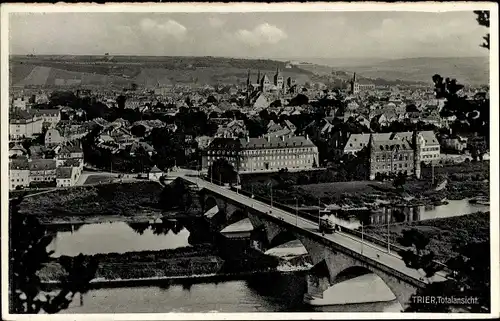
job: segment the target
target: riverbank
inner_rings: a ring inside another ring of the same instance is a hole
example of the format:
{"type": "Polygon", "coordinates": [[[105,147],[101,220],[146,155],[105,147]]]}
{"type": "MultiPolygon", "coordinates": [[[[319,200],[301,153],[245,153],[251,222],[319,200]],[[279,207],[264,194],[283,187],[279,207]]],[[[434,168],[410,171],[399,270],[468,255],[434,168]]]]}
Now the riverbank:
{"type": "Polygon", "coordinates": [[[161,218],[193,217],[197,214],[195,210],[182,210],[174,208],[165,208],[161,202],[163,186],[157,182],[145,181],[146,182],[126,183],[91,186],[83,186],[53,191],[23,199],[20,208],[20,212],[36,216],[42,224],[85,224],[120,221],[134,223],[148,222],[161,218]]]}
{"type": "Polygon", "coordinates": [[[201,213],[197,214],[187,213],[180,213],[177,211],[162,211],[160,212],[149,212],[137,213],[133,216],[107,215],[97,215],[75,216],[71,215],[65,216],[50,217],[46,216],[39,217],[40,223],[47,226],[52,226],[77,225],[88,224],[111,223],[117,222],[132,223],[141,223],[145,224],[154,222],[158,222],[158,220],[178,219],[182,220],[187,219],[193,219],[202,217],[201,213]]]}
{"type": "Polygon", "coordinates": [[[446,187],[436,192],[432,179],[432,167],[422,167],[422,179],[408,178],[403,186],[395,188],[392,180],[382,181],[334,181],[334,177],[326,172],[321,175],[325,177],[316,177],[320,172],[314,174],[302,173],[298,175],[287,173],[277,173],[267,178],[248,180],[242,183],[243,189],[259,196],[270,198],[269,184],[273,184],[273,198],[275,202],[291,204],[295,198],[304,206],[317,206],[319,197],[322,203],[342,205],[354,207],[362,207],[378,201],[404,204],[409,205],[434,205],[443,199],[454,200],[460,200],[480,196],[489,197],[489,161],[449,165],[442,165],[434,167],[434,179],[439,182],[446,180],[446,187]]]}
{"type": "MultiPolygon", "coordinates": [[[[435,253],[437,261],[444,262],[456,256],[455,247],[472,242],[489,241],[490,237],[490,212],[480,212],[476,213],[459,216],[418,221],[408,223],[408,222],[390,226],[390,239],[392,244],[402,247],[404,247],[400,242],[399,238],[403,236],[403,231],[412,228],[416,229],[428,237],[430,241],[427,248],[435,253]]],[[[387,226],[369,226],[364,229],[364,233],[385,241],[387,240],[387,226]]]]}
{"type": "MultiPolygon", "coordinates": [[[[159,286],[163,287],[176,284],[196,284],[240,280],[244,278],[256,276],[265,276],[269,277],[287,275],[291,275],[302,272],[307,271],[307,269],[297,269],[293,270],[275,270],[259,271],[232,273],[217,273],[194,275],[168,276],[160,277],[131,278],[127,279],[94,279],[89,282],[89,289],[110,288],[130,287],[151,286],[159,286]]],[[[61,282],[57,281],[42,281],[42,286],[48,289],[55,288],[61,285],[61,282]]]]}

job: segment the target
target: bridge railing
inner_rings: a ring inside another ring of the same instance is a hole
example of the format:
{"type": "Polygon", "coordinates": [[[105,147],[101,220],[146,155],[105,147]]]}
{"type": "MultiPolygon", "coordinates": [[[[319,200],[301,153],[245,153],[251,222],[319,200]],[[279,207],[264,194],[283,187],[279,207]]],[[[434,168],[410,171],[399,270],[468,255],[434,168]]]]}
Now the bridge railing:
{"type": "MultiPolygon", "coordinates": [[[[360,231],[341,226],[342,232],[349,234],[355,237],[389,249],[389,250],[399,254],[408,249],[404,247],[389,243],[386,241],[365,233],[361,233],[360,231]]],[[[292,214],[296,214],[302,218],[316,223],[319,219],[319,213],[316,215],[307,212],[301,211],[294,207],[288,204],[280,203],[273,199],[272,205],[277,208],[283,210],[292,214]]],[[[264,203],[270,205],[271,199],[267,197],[253,193],[250,191],[232,186],[231,185],[230,190],[264,203]]],[[[444,272],[452,274],[454,272],[443,263],[438,261],[434,261],[435,264],[441,267],[444,272]]],[[[205,177],[201,177],[208,182],[211,182],[205,177]]],[[[219,181],[213,179],[214,184],[219,181]]]]}

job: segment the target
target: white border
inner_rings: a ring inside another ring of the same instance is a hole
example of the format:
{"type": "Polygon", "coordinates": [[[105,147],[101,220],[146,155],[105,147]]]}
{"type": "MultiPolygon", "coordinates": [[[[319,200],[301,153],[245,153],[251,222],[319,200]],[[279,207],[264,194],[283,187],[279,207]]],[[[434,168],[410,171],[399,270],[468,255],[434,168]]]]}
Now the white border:
{"type": "Polygon", "coordinates": [[[2,317],[6,320],[29,320],[33,319],[72,320],[146,320],[184,319],[203,320],[222,319],[226,320],[247,319],[261,320],[270,319],[284,319],[288,320],[303,319],[370,319],[374,318],[393,319],[436,318],[444,319],[459,318],[467,318],[471,319],[499,317],[499,231],[498,190],[498,140],[499,136],[498,125],[499,88],[498,71],[498,5],[492,2],[404,3],[389,4],[385,3],[316,3],[281,3],[277,4],[245,3],[224,4],[220,3],[191,3],[111,4],[87,4],[83,5],[73,4],[9,4],[1,6],[1,89],[0,93],[1,105],[1,173],[2,186],[1,190],[2,210],[1,220],[2,234],[2,293],[7,293],[8,227],[8,189],[5,183],[8,179],[8,111],[9,97],[8,78],[9,48],[8,43],[9,13],[20,12],[169,12],[302,12],[329,11],[412,11],[429,12],[490,10],[490,35],[491,39],[490,58],[490,98],[492,107],[490,112],[491,132],[490,160],[491,196],[491,252],[492,290],[491,297],[492,307],[491,314],[441,314],[421,313],[417,314],[405,313],[255,313],[211,313],[107,314],[68,314],[25,316],[8,314],[7,295],[2,295],[2,317]]]}

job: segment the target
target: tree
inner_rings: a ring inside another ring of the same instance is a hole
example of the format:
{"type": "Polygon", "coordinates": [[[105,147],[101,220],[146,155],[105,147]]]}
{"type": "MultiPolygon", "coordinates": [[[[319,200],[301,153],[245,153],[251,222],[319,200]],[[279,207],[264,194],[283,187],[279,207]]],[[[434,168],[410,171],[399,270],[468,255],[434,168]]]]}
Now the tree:
{"type": "Polygon", "coordinates": [[[146,127],[143,125],[136,125],[132,126],[131,130],[130,130],[133,135],[139,137],[144,137],[146,133],[146,127]]]}
{"type": "Polygon", "coordinates": [[[289,105],[290,106],[298,106],[305,105],[309,103],[309,99],[306,95],[302,94],[298,94],[298,95],[290,100],[289,105]]]}
{"type": "Polygon", "coordinates": [[[209,167],[208,173],[208,177],[210,177],[213,182],[218,182],[219,184],[228,183],[235,183],[237,179],[237,173],[232,165],[225,159],[219,158],[213,162],[212,166],[209,167]]]}
{"type": "Polygon", "coordinates": [[[471,312],[489,312],[491,307],[490,292],[490,249],[489,240],[456,246],[455,251],[459,254],[445,262],[449,270],[453,271],[448,279],[444,281],[431,282],[431,277],[444,267],[434,262],[434,253],[428,250],[429,238],[421,232],[415,229],[403,231],[403,235],[399,240],[402,245],[410,248],[400,253],[407,266],[418,270],[423,270],[428,282],[427,286],[418,290],[411,298],[406,312],[451,312],[453,305],[447,304],[428,304],[420,302],[416,298],[425,296],[430,297],[448,297],[463,298],[468,297],[477,298],[477,302],[473,302],[467,306],[463,305],[459,307],[467,309],[471,312]]]}
{"type": "MultiPolygon", "coordinates": [[[[488,11],[480,11],[478,10],[473,12],[477,15],[476,19],[480,26],[485,26],[483,27],[489,28],[490,26],[490,12],[488,11]]],[[[483,37],[484,41],[480,46],[489,50],[490,48],[490,34],[488,33],[483,37]]]]}
{"type": "Polygon", "coordinates": [[[126,97],[124,95],[120,95],[116,98],[116,102],[118,106],[118,108],[123,110],[125,107],[126,97]]]}
{"type": "Polygon", "coordinates": [[[393,182],[393,184],[396,189],[403,188],[403,187],[406,183],[406,179],[407,179],[406,175],[402,173],[398,173],[398,174],[395,178],[393,182]]]}
{"type": "Polygon", "coordinates": [[[160,204],[162,208],[166,210],[179,209],[186,211],[192,206],[193,202],[190,192],[190,190],[186,187],[185,183],[180,180],[176,180],[170,184],[166,185],[163,189],[160,195],[160,204]]]}
{"type": "Polygon", "coordinates": [[[37,274],[51,258],[53,251],[47,252],[47,247],[52,241],[52,235],[48,234],[44,226],[33,216],[19,212],[22,197],[9,201],[9,212],[10,216],[9,223],[9,248],[10,308],[11,313],[20,313],[37,314],[42,310],[48,313],[56,313],[67,308],[77,293],[86,293],[89,289],[89,281],[94,278],[97,268],[97,262],[94,258],[88,259],[82,255],[73,258],[64,256],[59,259],[59,262],[67,273],[59,280],[61,284],[59,292],[55,294],[42,291],[40,278],[37,274]]]}

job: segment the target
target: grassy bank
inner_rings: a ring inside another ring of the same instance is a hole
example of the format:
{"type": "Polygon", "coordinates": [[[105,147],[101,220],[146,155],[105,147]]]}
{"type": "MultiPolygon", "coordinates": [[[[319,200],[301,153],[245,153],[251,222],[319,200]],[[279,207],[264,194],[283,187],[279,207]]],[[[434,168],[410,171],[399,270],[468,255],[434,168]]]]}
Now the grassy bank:
{"type": "Polygon", "coordinates": [[[104,216],[128,216],[155,211],[159,211],[158,204],[162,188],[157,182],[141,182],[137,183],[127,183],[91,186],[83,186],[36,195],[24,199],[21,205],[21,211],[31,215],[35,215],[41,218],[48,217],[59,217],[63,216],[67,217],[71,216],[78,217],[92,216],[97,214],[104,216]]]}
{"type": "MultiPolygon", "coordinates": [[[[431,250],[436,254],[438,261],[444,262],[456,255],[455,246],[459,246],[468,243],[489,240],[490,230],[490,212],[484,213],[480,212],[471,214],[446,218],[433,219],[401,224],[390,226],[390,235],[391,243],[402,246],[398,241],[404,230],[414,228],[418,230],[429,237],[430,241],[428,247],[431,250]]],[[[387,226],[374,226],[363,229],[365,233],[383,240],[387,240],[387,226]]]]}
{"type": "Polygon", "coordinates": [[[413,198],[413,202],[420,204],[429,204],[442,199],[457,200],[479,196],[489,196],[489,161],[437,166],[434,169],[435,180],[446,179],[448,183],[445,189],[436,192],[432,184],[432,168],[426,166],[422,170],[422,178],[418,180],[409,178],[402,188],[396,189],[393,185],[392,180],[382,182],[378,181],[340,181],[327,170],[308,173],[275,173],[267,177],[259,176],[248,178],[242,184],[244,190],[251,191],[255,194],[269,198],[271,193],[269,185],[273,184],[273,197],[276,202],[293,204],[296,197],[302,205],[317,205],[319,197],[323,203],[335,203],[341,205],[362,206],[376,199],[408,203],[408,197],[413,198]]]}
{"type": "MultiPolygon", "coordinates": [[[[128,252],[122,254],[114,253],[86,256],[87,258],[94,257],[98,262],[98,268],[94,279],[101,280],[119,280],[147,278],[159,278],[178,277],[194,275],[229,274],[269,271],[275,270],[278,265],[278,260],[264,255],[253,250],[249,251],[246,255],[237,255],[233,257],[223,258],[215,246],[208,244],[167,250],[155,251],[128,252]]],[[[60,263],[58,258],[46,263],[44,267],[38,274],[43,282],[56,281],[66,274],[60,263]]]]}

